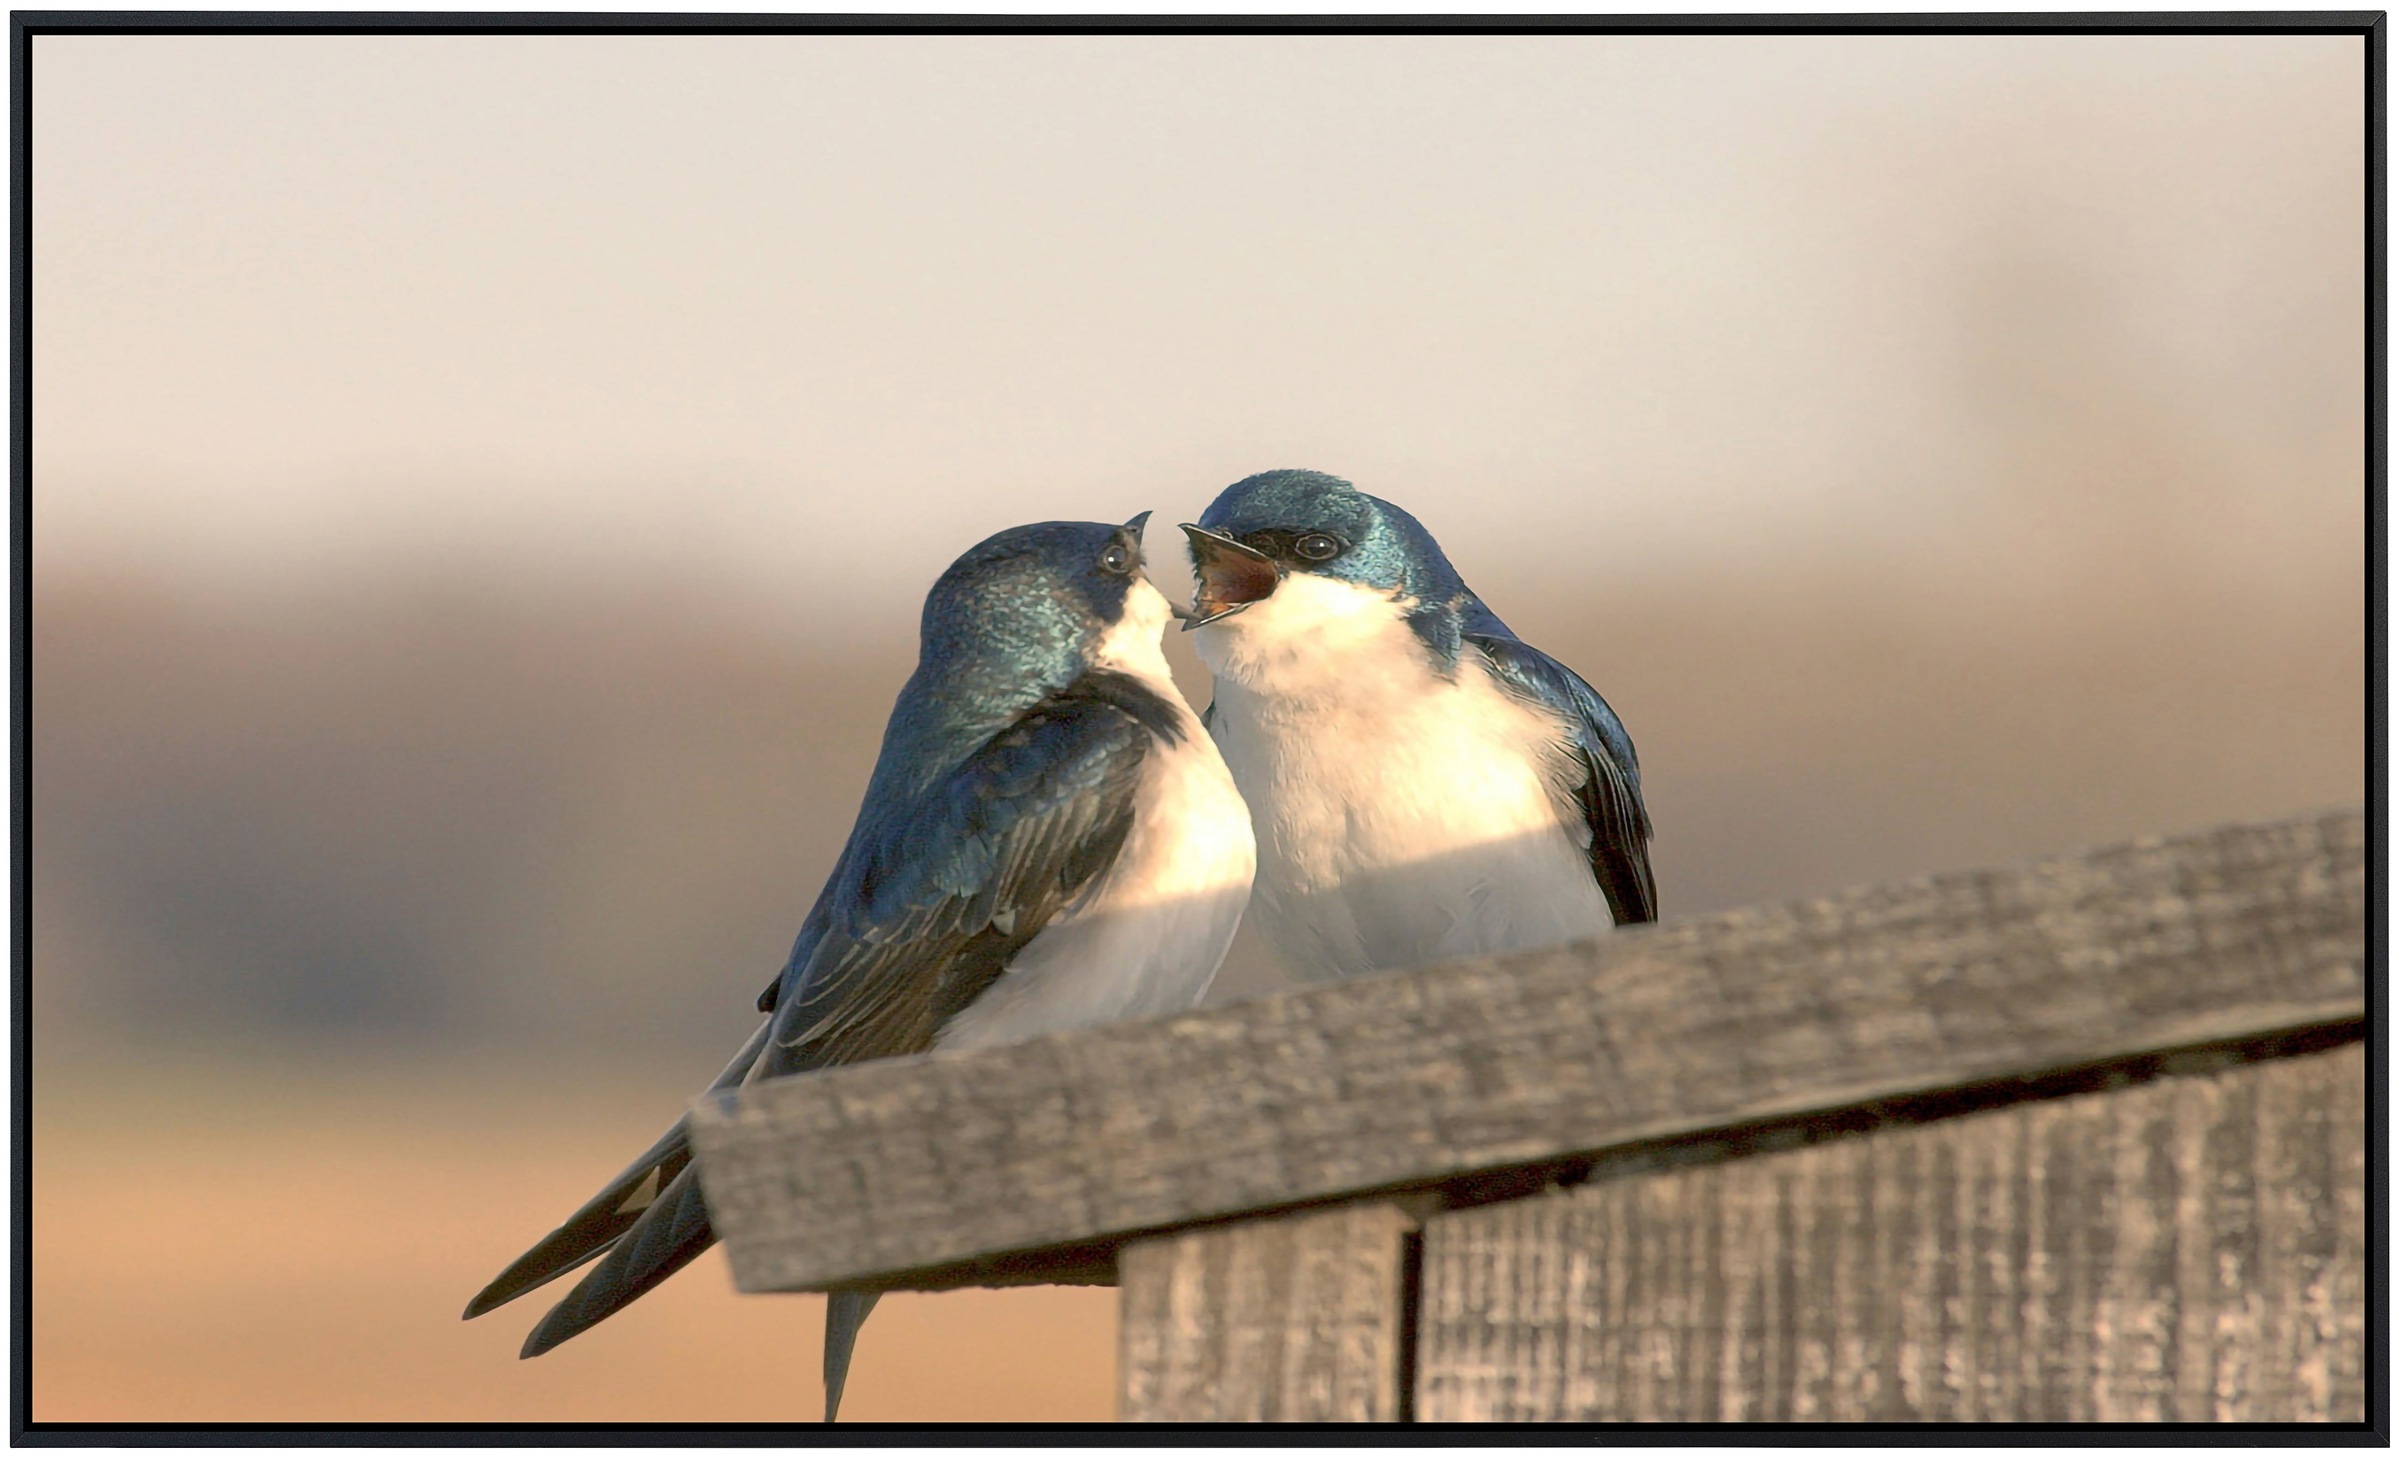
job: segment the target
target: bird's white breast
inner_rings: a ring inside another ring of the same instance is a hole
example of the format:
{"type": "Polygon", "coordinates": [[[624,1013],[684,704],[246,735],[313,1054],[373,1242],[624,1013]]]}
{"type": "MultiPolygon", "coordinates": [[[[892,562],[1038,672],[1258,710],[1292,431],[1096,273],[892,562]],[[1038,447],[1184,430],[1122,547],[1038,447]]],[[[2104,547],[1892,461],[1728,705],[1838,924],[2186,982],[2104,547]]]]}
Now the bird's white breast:
{"type": "Polygon", "coordinates": [[[1199,655],[1217,676],[1212,731],[1254,818],[1260,858],[1251,913],[1292,971],[1305,978],[1333,977],[1558,942],[1602,933],[1614,924],[1585,854],[1588,832],[1570,806],[1579,767],[1567,756],[1563,723],[1503,689],[1471,650],[1448,676],[1402,618],[1407,604],[1393,596],[1312,574],[1293,574],[1268,598],[1197,633],[1199,655]]]}
{"type": "Polygon", "coordinates": [[[1256,858],[1250,813],[1222,758],[1171,680],[1158,640],[1169,613],[1164,599],[1148,583],[1136,581],[1126,613],[1096,654],[1096,664],[1137,677],[1171,704],[1183,731],[1178,743],[1151,742],[1136,793],[1134,822],[1118,855],[1085,897],[1031,940],[994,985],[943,1028],[936,1045],[947,1050],[987,1047],[1119,1018],[1180,1011],[1197,1003],[1222,961],[1250,894],[1256,858]]]}

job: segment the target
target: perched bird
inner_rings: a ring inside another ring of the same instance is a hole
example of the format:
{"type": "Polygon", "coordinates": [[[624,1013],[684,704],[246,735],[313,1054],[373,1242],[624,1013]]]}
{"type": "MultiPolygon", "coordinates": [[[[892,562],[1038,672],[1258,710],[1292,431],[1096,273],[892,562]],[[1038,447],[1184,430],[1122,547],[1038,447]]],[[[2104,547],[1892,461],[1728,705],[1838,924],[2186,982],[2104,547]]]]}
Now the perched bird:
{"type": "MultiPolygon", "coordinates": [[[[1250,818],[1221,757],[1170,679],[1159,641],[1172,609],[1141,572],[1141,515],[1124,526],[1053,522],[1004,530],[965,553],[937,580],[924,604],[919,664],[897,698],[855,825],[782,970],[758,1002],[767,1018],[709,1088],[923,1050],[981,1048],[1118,1018],[1180,1010],[1196,1003],[1217,970],[1247,901],[1255,861],[1250,818]]],[[[471,1319],[595,1258],[600,1260],[531,1332],[521,1355],[536,1356],[614,1313],[702,1253],[714,1240],[681,1119],[609,1184],[472,1299],[471,1319]]],[[[824,1370],[827,1421],[834,1419],[856,1334],[876,1295],[837,1292],[829,1299],[824,1370]]]]}
{"type": "Polygon", "coordinates": [[[1252,811],[1260,855],[1251,913],[1291,973],[1311,981],[1560,942],[1656,918],[1656,893],[1646,848],[1651,835],[1633,743],[1607,702],[1576,674],[1522,641],[1468,588],[1429,533],[1407,512],[1322,472],[1280,469],[1230,485],[1187,532],[1198,584],[1187,627],[1216,682],[1205,720],[1252,811]]]}

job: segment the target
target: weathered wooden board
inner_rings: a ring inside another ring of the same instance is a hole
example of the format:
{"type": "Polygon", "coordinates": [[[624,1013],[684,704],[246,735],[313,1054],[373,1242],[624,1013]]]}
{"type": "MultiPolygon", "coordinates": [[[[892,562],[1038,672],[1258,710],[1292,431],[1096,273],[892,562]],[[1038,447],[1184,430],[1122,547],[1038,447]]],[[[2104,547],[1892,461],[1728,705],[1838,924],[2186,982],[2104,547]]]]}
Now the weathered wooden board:
{"type": "Polygon", "coordinates": [[[1131,1421],[1397,1421],[1403,1416],[1404,1314],[1416,1218],[1393,1203],[1371,1202],[1296,1215],[1209,1227],[1127,1244],[1120,1253],[1121,1418],[1131,1421]]]}
{"type": "Polygon", "coordinates": [[[820,1289],[837,1282],[934,1286],[976,1281],[1002,1256],[1014,1276],[1039,1272],[1021,1253],[1098,1243],[1214,1218],[1437,1183],[1468,1173],[1904,1094],[2108,1061],[2127,1054],[2354,1019],[2364,1012],[2364,820],[2350,812],[2195,835],[1713,916],[1567,947],[1340,984],[1179,1017],[1104,1027],[972,1055],[900,1059],[763,1084],[696,1108],[693,1130],[709,1205],[743,1290],[820,1289]]]}
{"type": "Polygon", "coordinates": [[[1416,1411],[1420,1420],[1639,1420],[2362,1421],[2364,1417],[2364,1056],[2356,1042],[2343,1049],[1860,1136],[1783,1153],[1602,1181],[1569,1192],[1433,1216],[1424,1235],[1416,1411]]]}

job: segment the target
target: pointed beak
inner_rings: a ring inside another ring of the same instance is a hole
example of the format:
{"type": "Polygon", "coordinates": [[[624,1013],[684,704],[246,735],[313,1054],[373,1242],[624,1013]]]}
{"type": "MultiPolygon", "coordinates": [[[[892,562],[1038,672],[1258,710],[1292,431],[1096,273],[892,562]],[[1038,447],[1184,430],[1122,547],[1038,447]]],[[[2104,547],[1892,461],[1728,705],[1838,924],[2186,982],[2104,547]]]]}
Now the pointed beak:
{"type": "Polygon", "coordinates": [[[1143,542],[1143,533],[1150,511],[1142,511],[1115,530],[1113,536],[1131,550],[1135,564],[1131,575],[1138,578],[1145,576],[1144,569],[1147,565],[1143,542]]]}
{"type": "Polygon", "coordinates": [[[1226,618],[1271,595],[1280,583],[1283,571],[1266,555],[1238,541],[1191,524],[1184,524],[1194,565],[1196,584],[1194,608],[1183,624],[1186,631],[1226,618]]]}
{"type": "MultiPolygon", "coordinates": [[[[1129,541],[1139,559],[1144,556],[1142,540],[1147,521],[1152,512],[1145,510],[1135,515],[1118,529],[1119,533],[1129,541]]],[[[1190,611],[1169,600],[1167,604],[1170,615],[1177,621],[1187,620],[1191,616],[1190,611]]]]}

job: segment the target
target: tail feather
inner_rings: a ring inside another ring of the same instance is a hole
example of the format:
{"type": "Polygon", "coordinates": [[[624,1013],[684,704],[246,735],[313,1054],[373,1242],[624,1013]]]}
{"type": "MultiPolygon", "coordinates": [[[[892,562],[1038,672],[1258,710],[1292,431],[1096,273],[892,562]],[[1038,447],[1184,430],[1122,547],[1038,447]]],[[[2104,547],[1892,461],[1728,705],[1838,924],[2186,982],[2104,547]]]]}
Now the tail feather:
{"type": "Polygon", "coordinates": [[[835,1420],[859,1330],[880,1298],[880,1292],[837,1291],[829,1293],[824,1350],[823,1375],[826,1398],[825,1422],[832,1424],[835,1420]]]}
{"type": "Polygon", "coordinates": [[[632,1223],[632,1227],[611,1245],[602,1259],[531,1331],[520,1355],[525,1358],[536,1357],[620,1310],[706,1251],[715,1241],[695,1172],[686,1167],[632,1223]]]}
{"type": "MultiPolygon", "coordinates": [[[[547,1237],[523,1254],[470,1301],[463,1315],[471,1320],[607,1253],[665,1201],[669,1191],[691,1183],[688,1168],[691,1159],[687,1121],[681,1119],[547,1237]]],[[[771,1025],[764,1021],[709,1087],[711,1093],[742,1082],[758,1059],[771,1025]]],[[[707,1247],[706,1240],[639,1289],[644,1290],[707,1247]]],[[[696,1186],[689,1193],[696,1209],[699,1197],[696,1186]]],[[[619,1305],[641,1292],[635,1291],[614,1304],[619,1305]]]]}

